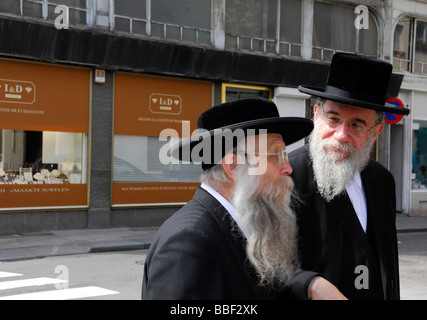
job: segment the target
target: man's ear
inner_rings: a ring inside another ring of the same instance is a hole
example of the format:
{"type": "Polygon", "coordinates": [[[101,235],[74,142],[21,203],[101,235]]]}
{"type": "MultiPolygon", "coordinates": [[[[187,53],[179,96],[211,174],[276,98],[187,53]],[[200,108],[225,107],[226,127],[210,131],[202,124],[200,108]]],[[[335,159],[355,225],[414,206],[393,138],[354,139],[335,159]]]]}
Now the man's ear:
{"type": "Polygon", "coordinates": [[[316,103],[313,108],[313,114],[315,119],[317,117],[317,113],[319,109],[318,105],[316,103]]]}
{"type": "Polygon", "coordinates": [[[224,171],[228,178],[232,180],[233,181],[235,180],[235,176],[237,165],[237,155],[232,153],[228,154],[226,154],[222,159],[222,166],[224,171]]]}
{"type": "Polygon", "coordinates": [[[383,130],[385,126],[382,122],[381,124],[379,124],[374,128],[375,132],[374,130],[375,140],[383,130]]]}

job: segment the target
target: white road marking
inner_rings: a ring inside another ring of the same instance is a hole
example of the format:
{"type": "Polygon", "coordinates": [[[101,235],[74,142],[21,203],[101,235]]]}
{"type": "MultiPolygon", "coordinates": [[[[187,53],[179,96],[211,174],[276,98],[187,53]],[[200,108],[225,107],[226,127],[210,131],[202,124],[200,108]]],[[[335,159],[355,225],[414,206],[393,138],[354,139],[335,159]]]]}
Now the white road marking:
{"type": "Polygon", "coordinates": [[[53,278],[49,278],[43,277],[41,278],[37,278],[21,280],[8,281],[4,281],[0,282],[0,290],[4,290],[17,288],[35,286],[39,286],[51,284],[54,284],[65,283],[69,281],[53,278]]]}
{"type": "Polygon", "coordinates": [[[22,274],[13,273],[7,272],[1,272],[0,270],[0,278],[13,277],[18,276],[22,276],[22,274]]]}
{"type": "Polygon", "coordinates": [[[22,294],[0,297],[0,300],[64,300],[84,298],[107,295],[118,294],[120,293],[115,291],[105,289],[98,287],[91,286],[87,287],[75,288],[68,289],[39,292],[32,293],[22,294]]]}

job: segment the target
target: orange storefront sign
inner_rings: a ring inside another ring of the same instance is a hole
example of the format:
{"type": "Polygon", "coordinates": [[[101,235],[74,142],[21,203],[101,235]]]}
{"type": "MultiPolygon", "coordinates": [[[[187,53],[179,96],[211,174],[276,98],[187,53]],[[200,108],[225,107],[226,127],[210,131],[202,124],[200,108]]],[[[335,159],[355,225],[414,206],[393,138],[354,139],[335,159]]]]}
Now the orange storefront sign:
{"type": "Polygon", "coordinates": [[[89,125],[89,105],[90,71],[83,69],[47,65],[7,60],[0,60],[0,128],[33,131],[54,131],[88,133],[89,125]]]}
{"type": "Polygon", "coordinates": [[[0,185],[0,202],[3,208],[6,203],[8,208],[46,207],[64,207],[69,206],[78,207],[87,205],[87,184],[40,184],[20,185],[16,184],[14,185],[0,185]]]}
{"type": "MultiPolygon", "coordinates": [[[[197,119],[202,112],[212,106],[212,91],[213,87],[211,82],[138,75],[116,73],[115,78],[114,123],[114,135],[121,135],[158,137],[164,129],[174,129],[180,137],[189,137],[197,127],[197,119]]],[[[164,181],[166,182],[157,182],[113,183],[112,190],[112,206],[170,204],[185,203],[191,199],[200,183],[189,183],[164,181]]]]}
{"type": "Polygon", "coordinates": [[[153,204],[176,203],[188,202],[193,196],[197,188],[201,184],[197,183],[113,183],[113,193],[112,200],[115,205],[140,204],[144,204],[148,203],[153,204]]]}
{"type": "Polygon", "coordinates": [[[212,105],[212,83],[208,82],[145,76],[117,73],[115,77],[114,122],[114,133],[124,135],[158,136],[163,129],[168,128],[175,129],[180,135],[182,131],[182,122],[189,122],[191,133],[197,128],[197,119],[200,114],[212,105]]]}

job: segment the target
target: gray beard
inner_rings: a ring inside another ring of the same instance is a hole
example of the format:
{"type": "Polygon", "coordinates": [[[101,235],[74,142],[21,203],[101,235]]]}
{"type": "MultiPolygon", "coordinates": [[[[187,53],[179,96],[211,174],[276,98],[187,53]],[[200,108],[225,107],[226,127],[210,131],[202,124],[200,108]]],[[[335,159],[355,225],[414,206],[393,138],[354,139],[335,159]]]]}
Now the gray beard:
{"type": "Polygon", "coordinates": [[[298,263],[296,236],[297,230],[295,214],[290,207],[291,190],[293,189],[293,182],[291,178],[280,179],[276,184],[269,183],[265,186],[261,186],[257,175],[248,175],[246,166],[240,166],[238,179],[233,191],[232,202],[241,219],[239,223],[243,230],[247,230],[250,235],[246,246],[247,256],[259,276],[260,284],[265,285],[278,285],[285,284],[291,277],[298,263]]]}
{"type": "Polygon", "coordinates": [[[354,178],[357,171],[362,171],[369,161],[371,151],[373,143],[371,143],[373,134],[370,135],[367,141],[358,153],[355,148],[346,144],[342,144],[332,138],[322,140],[319,138],[318,129],[315,127],[309,137],[309,144],[310,156],[313,166],[314,175],[318,188],[319,192],[328,202],[344,192],[346,188],[354,178]],[[350,157],[346,159],[341,160],[341,155],[333,153],[327,153],[324,148],[328,146],[334,146],[334,147],[350,153],[350,157]],[[335,161],[342,160],[339,162],[335,161]]]}

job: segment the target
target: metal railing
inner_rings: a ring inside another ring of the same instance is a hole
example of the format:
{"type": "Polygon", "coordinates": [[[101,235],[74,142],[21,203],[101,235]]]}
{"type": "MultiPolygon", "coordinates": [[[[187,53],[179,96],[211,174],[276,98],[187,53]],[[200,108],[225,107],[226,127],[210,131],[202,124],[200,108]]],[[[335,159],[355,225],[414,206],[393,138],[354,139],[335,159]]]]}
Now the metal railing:
{"type": "Polygon", "coordinates": [[[284,41],[279,41],[279,42],[275,39],[268,39],[260,37],[255,37],[238,35],[236,34],[226,33],[226,42],[225,47],[226,49],[237,50],[250,51],[262,53],[267,54],[274,54],[284,56],[288,56],[301,57],[301,44],[297,43],[293,43],[284,41]]]}

